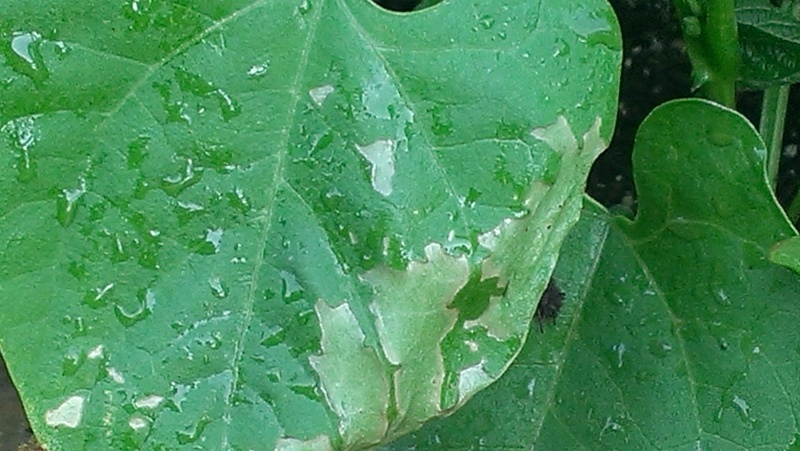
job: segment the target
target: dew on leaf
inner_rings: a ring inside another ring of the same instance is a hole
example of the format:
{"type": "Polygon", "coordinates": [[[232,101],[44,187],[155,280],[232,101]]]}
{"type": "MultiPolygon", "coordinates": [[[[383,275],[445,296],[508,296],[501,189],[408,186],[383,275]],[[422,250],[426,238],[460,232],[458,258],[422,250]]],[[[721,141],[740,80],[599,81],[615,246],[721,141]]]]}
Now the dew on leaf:
{"type": "Polygon", "coordinates": [[[482,196],[482,192],[472,187],[471,186],[466,197],[464,200],[464,204],[469,208],[473,208],[476,201],[482,196]]]}
{"type": "Polygon", "coordinates": [[[88,306],[95,309],[105,306],[107,304],[110,294],[114,287],[114,283],[109,283],[103,287],[97,288],[89,292],[84,296],[83,303],[88,306]]]}
{"type": "Polygon", "coordinates": [[[211,289],[212,294],[216,297],[220,299],[227,297],[227,289],[221,280],[219,276],[213,276],[208,279],[208,284],[211,289]]]}
{"type": "Polygon", "coordinates": [[[198,216],[205,211],[204,207],[202,205],[192,202],[179,201],[176,206],[174,210],[177,216],[180,224],[183,225],[187,224],[191,219],[198,216]]]}
{"type": "Polygon", "coordinates": [[[265,334],[264,338],[260,342],[261,345],[267,347],[272,347],[281,344],[286,333],[284,328],[279,327],[274,330],[265,334]]]}
{"type": "Polygon", "coordinates": [[[187,159],[186,165],[182,174],[176,175],[172,175],[165,177],[161,180],[161,187],[164,192],[171,196],[176,197],[186,189],[200,181],[203,174],[203,168],[195,168],[192,159],[187,159]]]}
{"type": "Polygon", "coordinates": [[[87,358],[93,360],[104,358],[105,354],[105,348],[103,345],[99,345],[87,352],[87,358]]]}
{"type": "Polygon", "coordinates": [[[67,352],[62,361],[62,375],[66,376],[70,376],[75,375],[85,361],[84,354],[77,349],[71,348],[67,352]]]}
{"type": "Polygon", "coordinates": [[[495,22],[495,20],[492,16],[488,15],[483,15],[478,18],[478,23],[481,29],[488,30],[490,29],[494,26],[495,22]]]}
{"type": "Polygon", "coordinates": [[[6,54],[6,60],[14,71],[31,79],[37,87],[49,78],[50,74],[48,69],[45,64],[41,51],[41,47],[44,42],[40,33],[34,31],[30,32],[13,32],[8,51],[2,52],[6,54]]]}
{"type": "Polygon", "coordinates": [[[280,271],[281,283],[281,295],[285,303],[292,303],[302,298],[303,294],[303,289],[295,275],[286,271],[280,271]]]}
{"type": "Polygon", "coordinates": [[[16,163],[17,177],[20,182],[26,182],[32,180],[36,175],[36,164],[31,155],[31,148],[40,140],[40,133],[35,123],[35,116],[27,116],[27,117],[16,119],[8,122],[0,128],[0,131],[8,136],[13,146],[17,148],[19,152],[16,163]]]}
{"type": "Polygon", "coordinates": [[[68,189],[64,189],[58,196],[56,202],[56,218],[63,227],[68,227],[75,219],[80,202],[86,191],[86,187],[85,180],[82,179],[80,188],[68,189]]]}
{"type": "Polygon", "coordinates": [[[621,343],[613,345],[612,349],[616,352],[617,364],[617,368],[621,368],[623,365],[623,356],[627,349],[626,350],[626,345],[624,343],[621,343]]]}
{"type": "Polygon", "coordinates": [[[140,416],[134,416],[129,419],[128,423],[129,427],[137,431],[147,428],[149,424],[148,420],[140,416]]]}
{"type": "Polygon", "coordinates": [[[218,98],[222,116],[225,121],[228,121],[233,118],[241,114],[241,107],[238,102],[232,99],[228,93],[221,89],[217,89],[215,92],[217,97],[218,98]]]}
{"type": "Polygon", "coordinates": [[[300,0],[299,4],[298,5],[295,9],[295,13],[301,15],[307,15],[310,11],[312,7],[311,1],[307,0],[300,0]]]}
{"type": "Polygon", "coordinates": [[[204,432],[205,428],[211,421],[208,416],[203,416],[197,423],[187,430],[181,431],[176,431],[176,438],[180,444],[184,445],[197,442],[200,438],[204,432]]]}
{"type": "Polygon", "coordinates": [[[125,261],[130,258],[130,254],[125,248],[123,244],[122,240],[119,235],[114,235],[112,238],[111,254],[110,258],[112,262],[117,263],[125,261]]]}
{"type": "Polygon", "coordinates": [[[82,336],[86,335],[86,328],[84,320],[82,317],[76,317],[73,321],[74,330],[73,335],[76,336],[82,336]]]}
{"type": "Polygon", "coordinates": [[[608,432],[620,432],[625,431],[623,427],[612,419],[612,417],[607,417],[606,421],[603,428],[601,430],[600,434],[601,436],[608,432]]]}
{"type": "Polygon", "coordinates": [[[356,145],[358,151],[365,157],[372,167],[371,176],[372,186],[376,191],[384,196],[390,196],[393,190],[392,181],[394,175],[395,169],[394,153],[396,148],[396,143],[392,140],[378,140],[365,146],[356,145]]]}
{"type": "Polygon", "coordinates": [[[536,378],[534,377],[529,381],[526,387],[528,395],[528,396],[532,398],[534,394],[534,391],[536,383],[536,378]]]}
{"type": "Polygon", "coordinates": [[[73,395],[68,398],[58,406],[45,412],[45,423],[51,427],[59,427],[76,428],[80,423],[82,418],[85,400],[84,396],[73,395]]]}
{"type": "Polygon", "coordinates": [[[157,395],[151,394],[134,400],[133,405],[136,409],[142,409],[153,410],[159,407],[164,400],[164,397],[157,395]]]}
{"type": "Polygon", "coordinates": [[[254,65],[249,68],[247,72],[247,75],[253,78],[260,78],[264,76],[267,72],[269,68],[269,62],[265,62],[263,63],[254,65]]]}
{"type": "Polygon", "coordinates": [[[148,153],[147,151],[147,147],[150,141],[150,138],[146,136],[141,136],[131,142],[128,146],[127,165],[128,169],[136,169],[140,168],[148,153]]]}
{"type": "Polygon", "coordinates": [[[657,340],[655,341],[651,341],[648,346],[650,353],[656,357],[660,358],[664,358],[670,355],[670,354],[673,349],[671,344],[667,342],[662,342],[657,340]]]}
{"type": "Polygon", "coordinates": [[[118,304],[115,305],[115,315],[122,325],[126,327],[130,327],[139,322],[145,319],[152,313],[156,303],[155,294],[149,289],[137,294],[137,309],[131,312],[127,311],[122,305],[118,304]]]}
{"type": "Polygon", "coordinates": [[[179,412],[182,411],[182,407],[185,400],[186,401],[188,392],[193,388],[191,385],[172,383],[171,386],[173,392],[168,401],[169,401],[168,405],[171,409],[179,412]]]}
{"type": "Polygon", "coordinates": [[[227,194],[227,198],[230,206],[242,212],[243,213],[247,213],[251,211],[251,207],[250,202],[247,197],[246,197],[242,188],[237,188],[232,192],[227,194]]]}
{"type": "MultiPolygon", "coordinates": [[[[222,345],[222,337],[221,333],[217,331],[212,333],[207,337],[199,338],[198,341],[201,344],[215,350],[220,348],[222,345]]],[[[207,359],[208,359],[208,356],[204,356],[204,359],[207,359]]],[[[204,363],[208,363],[208,360],[204,363]]]]}
{"type": "Polygon", "coordinates": [[[567,41],[563,39],[558,39],[556,42],[556,46],[553,53],[553,57],[567,56],[571,53],[571,48],[567,41]]]}
{"type": "Polygon", "coordinates": [[[707,132],[707,137],[710,143],[716,146],[721,147],[727,147],[739,142],[738,139],[734,137],[728,133],[723,131],[711,130],[707,132]]]}
{"type": "Polygon", "coordinates": [[[110,367],[106,369],[107,375],[115,382],[119,384],[123,384],[125,382],[125,378],[123,374],[119,372],[116,368],[110,367]]]}
{"type": "Polygon", "coordinates": [[[317,106],[321,106],[329,95],[335,91],[335,88],[331,85],[327,85],[319,86],[311,89],[308,91],[309,95],[314,102],[317,106]]]}

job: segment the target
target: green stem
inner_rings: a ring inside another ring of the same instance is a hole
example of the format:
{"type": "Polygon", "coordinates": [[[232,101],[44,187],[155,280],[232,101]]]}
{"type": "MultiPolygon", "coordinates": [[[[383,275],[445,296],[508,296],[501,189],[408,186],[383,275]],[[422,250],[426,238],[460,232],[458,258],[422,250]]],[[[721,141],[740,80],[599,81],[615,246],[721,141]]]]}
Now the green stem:
{"type": "Polygon", "coordinates": [[[767,174],[769,180],[774,190],[777,184],[778,170],[780,158],[782,151],[782,141],[784,129],[784,124],[788,101],[790,85],[771,86],[765,90],[761,110],[761,117],[759,125],[759,131],[767,147],[768,152],[767,163],[767,174]]]}
{"type": "Polygon", "coordinates": [[[683,33],[689,56],[692,64],[695,87],[699,88],[701,95],[731,108],[735,108],[735,85],[738,73],[739,55],[738,33],[733,0],[672,0],[683,27],[683,33]]]}
{"type": "Polygon", "coordinates": [[[800,193],[797,193],[787,209],[787,215],[792,223],[797,223],[800,218],[800,193]]]}
{"type": "Polygon", "coordinates": [[[738,30],[735,15],[734,0],[706,0],[707,14],[704,36],[705,45],[714,70],[706,92],[709,98],[729,107],[735,108],[735,85],[738,70],[739,56],[738,30]]]}

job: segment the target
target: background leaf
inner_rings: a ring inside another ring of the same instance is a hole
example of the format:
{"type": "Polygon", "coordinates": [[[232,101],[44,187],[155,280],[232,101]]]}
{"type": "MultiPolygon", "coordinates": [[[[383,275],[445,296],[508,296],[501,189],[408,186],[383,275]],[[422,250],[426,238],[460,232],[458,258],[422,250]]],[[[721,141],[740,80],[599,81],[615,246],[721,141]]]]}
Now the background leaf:
{"type": "Polygon", "coordinates": [[[429,417],[453,410],[501,374],[521,346],[537,299],[555,262],[562,239],[578,217],[586,173],[612,131],[620,61],[620,37],[612,11],[604,1],[491,1],[465,7],[455,2],[406,16],[388,13],[363,0],[215,1],[48,2],[13,0],[1,10],[0,190],[0,300],[0,345],[37,436],[52,449],[233,449],[360,448],[414,429],[429,417]]]}
{"type": "Polygon", "coordinates": [[[800,21],[793,11],[773,6],[769,0],[736,0],[736,15],[738,24],[742,59],[739,78],[747,85],[762,88],[772,85],[797,83],[800,79],[800,21]]]}
{"type": "Polygon", "coordinates": [[[429,423],[424,429],[393,444],[392,449],[612,449],[618,450],[663,449],[785,449],[798,438],[797,408],[800,337],[795,326],[800,316],[800,277],[786,269],[768,262],[766,253],[775,241],[796,235],[775,201],[764,176],[764,145],[751,125],[737,113],[703,100],[685,100],[663,104],[644,121],[637,138],[633,164],[641,203],[636,222],[610,215],[590,202],[565,243],[554,276],[567,295],[560,319],[541,334],[532,333],[519,357],[503,377],[452,416],[429,423]]]}

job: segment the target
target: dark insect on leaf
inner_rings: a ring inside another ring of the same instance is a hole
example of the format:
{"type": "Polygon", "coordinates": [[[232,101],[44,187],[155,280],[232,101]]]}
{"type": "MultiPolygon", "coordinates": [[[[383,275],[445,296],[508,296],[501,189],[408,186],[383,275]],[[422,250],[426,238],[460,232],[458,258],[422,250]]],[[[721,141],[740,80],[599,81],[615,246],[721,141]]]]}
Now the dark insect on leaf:
{"type": "Polygon", "coordinates": [[[557,285],[554,279],[551,277],[546,288],[540,299],[534,315],[539,326],[540,332],[543,332],[543,321],[549,320],[554,324],[559,312],[563,305],[564,294],[557,285]]]}

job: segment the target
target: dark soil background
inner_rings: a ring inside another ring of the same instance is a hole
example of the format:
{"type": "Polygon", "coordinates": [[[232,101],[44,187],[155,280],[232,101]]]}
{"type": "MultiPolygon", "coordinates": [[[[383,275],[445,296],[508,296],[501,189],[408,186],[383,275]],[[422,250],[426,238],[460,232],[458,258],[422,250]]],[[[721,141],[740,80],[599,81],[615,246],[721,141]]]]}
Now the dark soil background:
{"type": "MultiPolygon", "coordinates": [[[[636,195],[633,183],[630,157],[637,128],[646,115],[656,106],[668,100],[690,96],[690,66],[681,41],[678,23],[674,18],[669,0],[610,0],[620,22],[623,36],[624,59],[618,117],[614,137],[609,148],[596,162],[589,176],[587,192],[605,206],[610,207],[621,204],[632,210],[636,209],[636,195]]],[[[800,137],[800,87],[796,85],[792,91],[786,129],[778,190],[778,198],[786,206],[799,187],[800,160],[797,156],[800,137]]],[[[0,358],[0,451],[13,451],[30,437],[30,432],[15,391],[8,377],[4,364],[0,358]]],[[[739,108],[753,123],[757,124],[761,99],[761,92],[742,92],[739,96],[739,108]]],[[[376,0],[381,6],[400,11],[408,11],[418,4],[420,0],[376,0]]]]}

